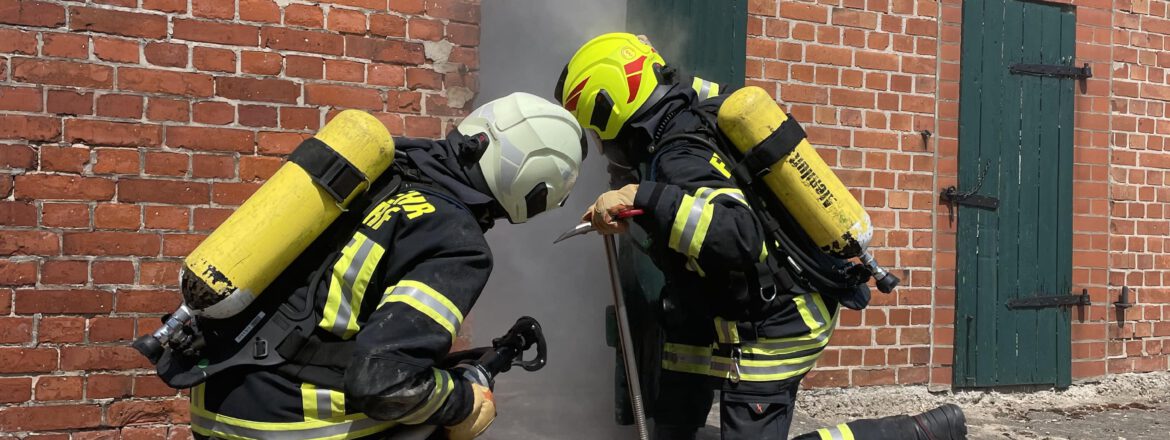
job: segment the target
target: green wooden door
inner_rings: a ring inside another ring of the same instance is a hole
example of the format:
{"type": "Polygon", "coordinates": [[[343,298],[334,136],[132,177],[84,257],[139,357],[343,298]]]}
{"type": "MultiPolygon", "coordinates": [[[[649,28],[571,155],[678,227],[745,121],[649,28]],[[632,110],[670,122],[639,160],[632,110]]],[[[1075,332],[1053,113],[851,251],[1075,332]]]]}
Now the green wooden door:
{"type": "Polygon", "coordinates": [[[627,0],[627,32],[646,35],[668,63],[680,67],[688,73],[717,83],[739,87],[743,85],[746,55],[747,0],[627,0]]]}
{"type": "Polygon", "coordinates": [[[1015,0],[970,0],[963,2],[959,152],[959,191],[979,188],[978,194],[999,198],[998,210],[966,206],[956,206],[958,221],[958,260],[954,384],[959,387],[1034,384],[1070,384],[1070,307],[1010,308],[1006,305],[1012,299],[1071,294],[1071,229],[1074,79],[1014,74],[1008,70],[1015,63],[1071,66],[1074,60],[1075,12],[1072,7],[1015,0]]]}

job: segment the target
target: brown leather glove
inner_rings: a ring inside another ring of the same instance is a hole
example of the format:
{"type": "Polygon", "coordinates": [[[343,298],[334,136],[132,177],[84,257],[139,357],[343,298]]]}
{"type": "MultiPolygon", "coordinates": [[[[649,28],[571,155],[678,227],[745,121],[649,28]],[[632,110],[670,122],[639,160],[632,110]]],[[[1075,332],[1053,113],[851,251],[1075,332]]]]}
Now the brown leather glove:
{"type": "Polygon", "coordinates": [[[593,205],[588,209],[582,217],[582,221],[591,222],[598,233],[605,234],[623,233],[628,230],[628,224],[626,220],[619,220],[614,217],[621,211],[634,208],[634,201],[638,188],[638,184],[629,184],[619,189],[606,192],[600,195],[593,205]]]}
{"type": "Polygon", "coordinates": [[[494,421],[496,414],[496,410],[494,402],[494,397],[491,390],[481,385],[471,384],[474,397],[473,409],[466,419],[455,425],[446,428],[449,439],[454,440],[471,440],[483,434],[494,421]]]}

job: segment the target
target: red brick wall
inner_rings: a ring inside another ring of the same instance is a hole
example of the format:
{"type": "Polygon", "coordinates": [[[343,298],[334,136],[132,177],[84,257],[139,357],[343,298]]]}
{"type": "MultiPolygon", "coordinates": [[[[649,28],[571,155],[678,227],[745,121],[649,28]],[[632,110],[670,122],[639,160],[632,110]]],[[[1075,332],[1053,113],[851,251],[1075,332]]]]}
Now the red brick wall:
{"type": "MultiPolygon", "coordinates": [[[[945,386],[951,383],[953,357],[956,253],[955,225],[937,199],[938,191],[957,182],[960,61],[962,2],[958,0],[825,0],[818,1],[750,0],[749,9],[747,81],[771,91],[807,126],[811,139],[871,213],[879,232],[873,242],[879,258],[891,267],[910,271],[897,295],[875,294],[875,304],[863,313],[846,311],[829,350],[807,382],[811,386],[927,383],[945,386]],[[917,132],[930,129],[935,135],[926,142],[917,132]]],[[[1167,1],[1129,0],[1121,1],[1062,1],[1077,7],[1076,64],[1090,63],[1095,76],[1075,92],[1073,286],[1088,289],[1095,304],[1073,318],[1072,377],[1079,379],[1124,372],[1167,370],[1170,351],[1170,243],[1168,170],[1170,166],[1170,144],[1163,140],[1170,132],[1170,85],[1167,81],[1170,65],[1170,9],[1167,1]],[[1127,311],[1121,324],[1113,304],[1125,284],[1138,306],[1127,311]]]]}
{"type": "Polygon", "coordinates": [[[158,326],[158,315],[178,306],[178,269],[184,256],[280,165],[282,157],[341,108],[360,108],[374,113],[395,135],[440,136],[467,110],[477,82],[478,0],[339,0],[314,4],[264,0],[105,0],[87,2],[0,0],[0,438],[28,431],[62,433],[35,438],[173,438],[187,437],[185,400],[160,382],[128,342],[158,326]]]}
{"type": "MultiPolygon", "coordinates": [[[[923,138],[921,131],[937,132],[936,119],[938,5],[933,1],[897,0],[893,1],[833,0],[813,2],[750,0],[749,4],[747,82],[772,92],[806,128],[811,140],[867,209],[876,228],[872,244],[877,258],[887,266],[904,270],[902,286],[889,296],[875,292],[871,306],[863,312],[843,311],[831,344],[806,382],[810,386],[831,386],[924,383],[929,379],[931,355],[932,321],[953,319],[953,296],[931,287],[949,282],[935,277],[932,251],[935,204],[936,138],[923,138]]],[[[949,335],[935,328],[934,337],[950,343],[949,335]]]]}

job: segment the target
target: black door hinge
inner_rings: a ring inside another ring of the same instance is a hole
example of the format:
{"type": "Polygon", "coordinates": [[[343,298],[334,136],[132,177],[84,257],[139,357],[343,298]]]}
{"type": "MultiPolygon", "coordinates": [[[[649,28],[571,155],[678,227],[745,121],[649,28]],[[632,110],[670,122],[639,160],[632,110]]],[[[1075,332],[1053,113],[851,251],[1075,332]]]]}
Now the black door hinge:
{"type": "Polygon", "coordinates": [[[940,199],[945,203],[949,205],[967,206],[972,207],[990,210],[997,210],[999,201],[997,197],[986,196],[977,194],[981,188],[989,168],[985,163],[982,168],[979,176],[973,189],[964,192],[960,192],[957,187],[953,185],[946,188],[940,193],[940,199]]]}
{"type": "Polygon", "coordinates": [[[1068,306],[1088,306],[1092,304],[1087,289],[1083,289],[1081,294],[1075,295],[1039,296],[1035,297],[1011,299],[1007,303],[1008,309],[1061,307],[1068,306]]]}
{"type": "Polygon", "coordinates": [[[1035,64],[1026,64],[1020,63],[1010,66],[1010,73],[1015,74],[1039,76],[1062,78],[1085,79],[1093,76],[1091,68],[1087,62],[1081,67],[1061,65],[1035,64]]]}

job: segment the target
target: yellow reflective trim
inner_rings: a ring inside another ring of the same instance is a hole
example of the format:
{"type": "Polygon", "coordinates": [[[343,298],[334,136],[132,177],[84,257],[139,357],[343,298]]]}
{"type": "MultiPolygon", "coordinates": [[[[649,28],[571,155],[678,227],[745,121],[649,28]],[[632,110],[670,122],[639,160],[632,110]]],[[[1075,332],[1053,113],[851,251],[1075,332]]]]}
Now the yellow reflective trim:
{"type": "Polygon", "coordinates": [[[409,305],[429,317],[448,331],[452,339],[456,337],[460,325],[464,317],[459,309],[450,300],[427,285],[418,281],[408,280],[402,280],[398,284],[387,289],[384,298],[379,306],[392,302],[399,302],[409,305]]]}
{"type": "Polygon", "coordinates": [[[344,274],[351,265],[357,251],[367,239],[362,233],[356,233],[351,241],[344,248],[340,257],[334,265],[332,272],[332,278],[329,284],[329,291],[327,300],[323,310],[323,316],[319,327],[331,332],[336,323],[339,312],[344,301],[343,294],[343,280],[344,274]]]}
{"type": "Polygon", "coordinates": [[[303,420],[307,421],[311,419],[315,419],[318,413],[317,398],[317,390],[315,385],[310,383],[302,383],[300,388],[301,392],[303,415],[303,420]]]}
{"type": "MultiPolygon", "coordinates": [[[[301,422],[261,422],[244,420],[211,412],[201,407],[192,406],[191,410],[193,414],[225,424],[259,430],[278,431],[296,430],[326,427],[340,423],[357,421],[366,419],[369,417],[362,413],[350,414],[333,417],[327,419],[311,418],[301,422]]],[[[394,422],[386,422],[387,427],[394,425],[394,422]]]]}
{"type": "Polygon", "coordinates": [[[820,440],[833,440],[832,438],[832,434],[825,428],[821,428],[816,431],[818,435],[820,440]]]}
{"type": "Polygon", "coordinates": [[[675,215],[668,244],[671,249],[679,250],[680,245],[680,241],[687,224],[693,206],[697,201],[695,197],[688,195],[684,195],[682,200],[675,215]]]}
{"type": "Polygon", "coordinates": [[[345,397],[344,392],[336,390],[329,390],[330,394],[331,410],[332,414],[339,414],[337,415],[345,414],[346,410],[345,405],[345,397]]]}
{"type": "Polygon", "coordinates": [[[424,405],[420,407],[414,412],[398,420],[402,424],[421,424],[431,417],[434,413],[440,409],[442,405],[448,398],[454,388],[454,382],[446,371],[436,369],[432,369],[434,376],[434,386],[430,395],[424,405]]]}
{"type": "Polygon", "coordinates": [[[345,333],[342,336],[343,339],[351,339],[360,329],[358,322],[358,318],[360,315],[362,302],[372,276],[385,252],[384,248],[376,242],[371,242],[371,246],[366,257],[362,262],[357,276],[352,287],[350,302],[351,318],[346,323],[345,333]]]}
{"type": "Polygon", "coordinates": [[[851,430],[847,424],[843,423],[837,426],[837,428],[840,432],[844,440],[855,440],[854,436],[851,430]]]}
{"type": "Polygon", "coordinates": [[[760,256],[758,261],[760,262],[764,262],[768,256],[769,252],[766,245],[766,242],[763,242],[761,251],[760,256]]]}
{"type": "Polygon", "coordinates": [[[815,293],[811,295],[816,306],[820,314],[823,318],[821,322],[829,323],[835,319],[836,314],[830,314],[828,308],[824,302],[822,297],[819,293],[815,293]]]}
{"type": "Polygon", "coordinates": [[[745,353],[773,356],[788,354],[819,348],[823,348],[827,346],[831,338],[832,330],[836,322],[836,316],[832,322],[828,325],[816,330],[814,333],[789,338],[761,339],[751,344],[746,345],[741,349],[745,353]],[[785,345],[783,348],[767,348],[769,344],[785,345]],[[828,334],[823,335],[827,330],[828,334]]]}
{"type": "Polygon", "coordinates": [[[806,301],[807,295],[795,295],[792,300],[795,304],[800,315],[803,321],[808,328],[812,330],[818,329],[821,325],[814,316],[806,301]]]}
{"type": "Polygon", "coordinates": [[[200,408],[205,407],[205,383],[200,383],[193,388],[191,392],[191,398],[192,404],[200,408]]]}
{"type": "Polygon", "coordinates": [[[707,97],[708,98],[716,96],[718,96],[720,87],[718,83],[712,82],[711,81],[710,90],[710,91],[707,97]]]}
{"type": "Polygon", "coordinates": [[[686,252],[686,255],[697,260],[710,225],[714,210],[714,205],[710,203],[710,197],[707,203],[704,204],[700,218],[693,237],[686,252]]]}

